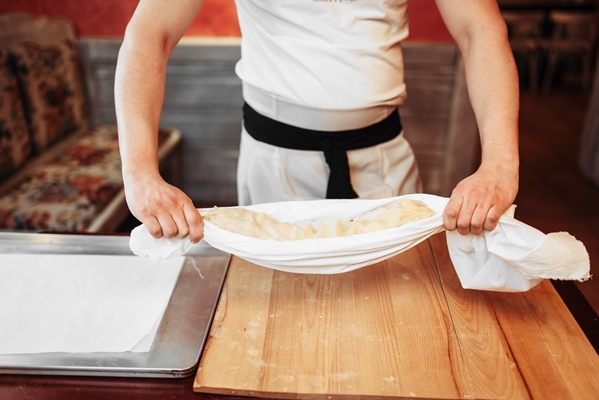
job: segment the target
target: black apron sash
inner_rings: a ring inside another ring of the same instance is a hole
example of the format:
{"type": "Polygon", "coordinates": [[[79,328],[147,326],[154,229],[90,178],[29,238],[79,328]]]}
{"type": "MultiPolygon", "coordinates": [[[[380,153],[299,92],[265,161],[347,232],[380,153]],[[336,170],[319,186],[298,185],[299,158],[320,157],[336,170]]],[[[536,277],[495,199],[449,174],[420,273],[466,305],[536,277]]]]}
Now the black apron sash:
{"type": "Polygon", "coordinates": [[[326,198],[335,199],[354,198],[358,197],[351,184],[348,160],[346,151],[374,146],[390,140],[398,136],[403,130],[398,112],[393,112],[385,119],[372,125],[359,129],[340,131],[320,131],[301,128],[273,120],[260,114],[245,103],[243,107],[243,117],[245,130],[256,140],[279,147],[300,150],[323,151],[330,170],[326,198]]]}

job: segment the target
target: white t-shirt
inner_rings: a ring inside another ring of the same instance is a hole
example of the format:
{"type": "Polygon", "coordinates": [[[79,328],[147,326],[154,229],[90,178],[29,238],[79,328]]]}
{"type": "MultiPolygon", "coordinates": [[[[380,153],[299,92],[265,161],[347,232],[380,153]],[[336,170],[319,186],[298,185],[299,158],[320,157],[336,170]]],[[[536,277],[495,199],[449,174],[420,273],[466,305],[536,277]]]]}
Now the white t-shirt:
{"type": "Polygon", "coordinates": [[[237,11],[242,33],[242,57],[236,67],[236,72],[244,84],[288,102],[322,110],[356,110],[379,106],[394,107],[402,103],[406,95],[405,90],[401,41],[408,36],[407,9],[407,0],[236,0],[237,11]]]}

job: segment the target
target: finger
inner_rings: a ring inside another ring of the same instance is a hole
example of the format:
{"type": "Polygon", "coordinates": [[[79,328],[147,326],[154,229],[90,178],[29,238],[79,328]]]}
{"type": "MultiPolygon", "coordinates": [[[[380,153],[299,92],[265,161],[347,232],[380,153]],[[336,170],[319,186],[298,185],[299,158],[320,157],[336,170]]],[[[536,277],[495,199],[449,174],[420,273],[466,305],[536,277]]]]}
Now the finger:
{"type": "Polygon", "coordinates": [[[495,229],[501,217],[501,214],[499,208],[495,206],[493,206],[489,209],[484,225],[484,229],[488,231],[491,231],[495,229]]]}
{"type": "Polygon", "coordinates": [[[164,238],[169,239],[174,238],[178,232],[178,228],[171,215],[167,213],[158,216],[158,221],[160,224],[162,230],[162,234],[164,238]]]}
{"type": "Polygon", "coordinates": [[[452,195],[444,211],[443,216],[443,223],[446,230],[452,231],[457,228],[457,220],[462,206],[463,200],[462,196],[454,196],[452,195]]]}
{"type": "Polygon", "coordinates": [[[188,222],[184,210],[184,204],[179,211],[171,213],[171,216],[177,228],[177,232],[175,235],[176,238],[182,239],[188,236],[190,228],[189,229],[188,222]]]}
{"type": "Polygon", "coordinates": [[[472,215],[470,222],[470,233],[474,235],[478,235],[482,233],[487,219],[488,213],[489,212],[488,207],[484,207],[479,204],[475,209],[472,215]]]}
{"type": "Polygon", "coordinates": [[[463,203],[458,216],[457,221],[457,229],[460,234],[465,235],[470,234],[472,227],[471,225],[473,216],[476,209],[476,203],[471,203],[466,200],[463,203]]]}
{"type": "Polygon", "coordinates": [[[192,243],[198,243],[202,238],[204,234],[204,225],[203,220],[200,214],[197,210],[193,205],[185,204],[183,208],[184,214],[189,226],[189,236],[192,243]]]}
{"type": "Polygon", "coordinates": [[[444,211],[443,216],[443,222],[445,230],[454,231],[457,227],[457,221],[459,216],[463,201],[463,197],[460,195],[452,195],[444,211]]]}
{"type": "Polygon", "coordinates": [[[146,228],[152,237],[159,239],[163,236],[162,231],[162,229],[158,221],[154,216],[151,215],[146,218],[145,217],[143,223],[146,228]]]}

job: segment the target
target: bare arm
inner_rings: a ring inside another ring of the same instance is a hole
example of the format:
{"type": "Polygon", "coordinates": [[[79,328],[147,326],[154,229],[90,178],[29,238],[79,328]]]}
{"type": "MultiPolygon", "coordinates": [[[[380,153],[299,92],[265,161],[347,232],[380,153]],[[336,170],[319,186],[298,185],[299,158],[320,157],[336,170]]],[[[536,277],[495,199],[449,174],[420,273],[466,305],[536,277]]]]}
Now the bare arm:
{"type": "Polygon", "coordinates": [[[200,8],[203,0],[141,0],[126,30],[125,37],[118,57],[115,87],[115,100],[126,197],[128,205],[133,215],[143,223],[154,237],[185,237],[189,235],[193,243],[199,241],[203,235],[203,221],[189,198],[177,188],[166,183],[160,175],[158,165],[158,150],[157,135],[163,102],[167,63],[171,53],[200,8]]]}
{"type": "Polygon", "coordinates": [[[519,170],[518,137],[519,90],[517,72],[512,52],[507,37],[507,30],[495,0],[437,0],[437,5],[450,32],[455,39],[464,59],[469,94],[480,132],[482,151],[481,165],[475,173],[461,181],[453,191],[444,213],[444,227],[449,230],[457,230],[462,234],[478,234],[485,230],[493,230],[501,216],[513,202],[517,194],[519,170]]]}

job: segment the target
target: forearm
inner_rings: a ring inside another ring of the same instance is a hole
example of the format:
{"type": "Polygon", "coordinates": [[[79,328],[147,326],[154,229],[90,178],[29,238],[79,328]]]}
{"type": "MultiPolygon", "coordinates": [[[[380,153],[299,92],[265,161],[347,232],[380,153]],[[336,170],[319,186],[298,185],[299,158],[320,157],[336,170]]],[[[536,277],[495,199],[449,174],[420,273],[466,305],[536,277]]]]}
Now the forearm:
{"type": "Polygon", "coordinates": [[[459,47],[464,60],[468,90],[480,133],[482,148],[482,166],[502,165],[518,169],[518,130],[519,92],[517,71],[511,48],[507,36],[507,29],[495,0],[437,0],[437,4],[447,26],[459,47]]]}
{"type": "Polygon", "coordinates": [[[134,176],[136,172],[158,174],[157,137],[160,115],[163,103],[166,61],[168,57],[156,42],[151,40],[141,41],[135,40],[134,33],[126,37],[120,50],[115,79],[115,100],[120,146],[123,168],[123,174],[126,181],[134,176]]]}
{"type": "Polygon", "coordinates": [[[186,30],[201,6],[203,0],[141,0],[138,5],[132,18],[127,27],[124,40],[119,53],[115,81],[115,102],[124,177],[126,182],[138,174],[152,175],[158,176],[157,137],[164,96],[167,63],[172,51],[186,30]]]}
{"type": "Polygon", "coordinates": [[[519,92],[517,71],[511,49],[506,37],[501,31],[491,29],[483,35],[475,35],[462,50],[465,65],[467,84],[471,101],[479,129],[482,149],[482,166],[492,168],[509,168],[517,171],[519,166],[518,155],[518,132],[519,92]]]}

